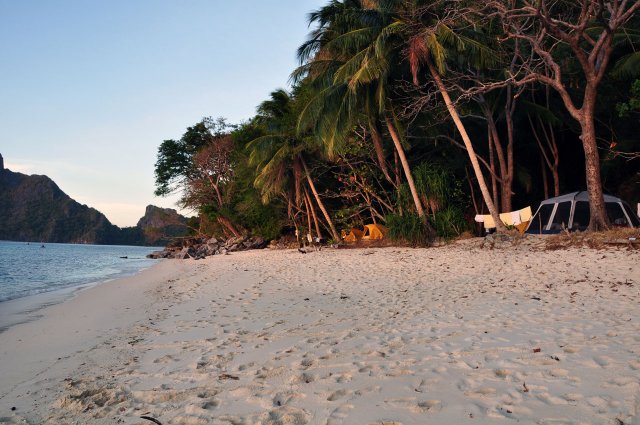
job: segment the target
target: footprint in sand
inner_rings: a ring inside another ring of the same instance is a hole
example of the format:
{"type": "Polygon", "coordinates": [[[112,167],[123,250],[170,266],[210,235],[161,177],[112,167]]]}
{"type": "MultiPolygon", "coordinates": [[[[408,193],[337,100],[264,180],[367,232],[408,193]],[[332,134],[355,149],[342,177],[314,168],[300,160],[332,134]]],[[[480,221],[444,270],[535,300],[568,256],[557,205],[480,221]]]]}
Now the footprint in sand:
{"type": "Polygon", "coordinates": [[[440,400],[436,400],[432,399],[433,400],[426,400],[418,402],[416,407],[413,410],[418,413],[427,413],[427,412],[431,413],[435,412],[440,411],[442,407],[442,403],[440,400]]]}
{"type": "Polygon", "coordinates": [[[174,362],[176,361],[174,357],[171,355],[165,355],[154,360],[153,363],[157,364],[160,363],[165,364],[170,362],[174,362]]]}
{"type": "Polygon", "coordinates": [[[549,375],[553,376],[551,377],[561,378],[565,378],[569,375],[569,371],[565,369],[557,368],[556,368],[549,371],[549,375]]]}
{"type": "Polygon", "coordinates": [[[350,412],[354,407],[353,405],[349,404],[343,404],[337,408],[332,412],[327,420],[326,425],[342,425],[346,423],[345,420],[347,419],[350,412]]]}
{"type": "Polygon", "coordinates": [[[314,363],[314,359],[312,358],[305,358],[301,361],[300,365],[305,369],[311,367],[314,363]]]}
{"type": "Polygon", "coordinates": [[[349,373],[345,372],[338,375],[337,375],[335,379],[336,383],[346,383],[351,381],[352,379],[352,375],[349,373]]]}
{"type": "Polygon", "coordinates": [[[342,389],[332,393],[327,397],[327,401],[336,401],[340,399],[345,397],[348,393],[346,390],[342,389]]]}
{"type": "Polygon", "coordinates": [[[308,384],[313,382],[317,380],[318,376],[315,374],[307,372],[305,372],[300,375],[291,379],[292,384],[293,383],[303,383],[308,384]]]}
{"type": "Polygon", "coordinates": [[[598,365],[604,368],[610,365],[612,361],[612,360],[610,357],[606,356],[597,356],[592,359],[598,364],[598,365]]]}
{"type": "Polygon", "coordinates": [[[564,398],[557,397],[550,394],[546,392],[540,392],[536,397],[541,401],[546,404],[551,405],[564,405],[568,404],[568,401],[566,397],[564,398]]]}
{"type": "Polygon", "coordinates": [[[287,405],[294,397],[295,396],[291,393],[278,393],[274,396],[273,401],[273,406],[274,406],[278,407],[287,405]]]}

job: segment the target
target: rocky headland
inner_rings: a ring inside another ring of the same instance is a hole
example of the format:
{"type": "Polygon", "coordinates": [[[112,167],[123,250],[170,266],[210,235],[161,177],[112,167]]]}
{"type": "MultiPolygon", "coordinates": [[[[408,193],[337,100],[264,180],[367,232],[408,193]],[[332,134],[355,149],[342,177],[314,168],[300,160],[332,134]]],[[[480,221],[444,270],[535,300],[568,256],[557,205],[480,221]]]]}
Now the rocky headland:
{"type": "Polygon", "coordinates": [[[189,232],[186,218],[180,215],[174,209],[161,208],[150,205],[146,208],[145,214],[134,227],[121,228],[111,223],[104,214],[95,209],[77,202],[60,189],[56,183],[45,175],[27,175],[4,168],[4,161],[0,154],[0,240],[21,241],[33,241],[54,243],[118,244],[155,246],[167,244],[172,238],[186,236],[189,232]]]}

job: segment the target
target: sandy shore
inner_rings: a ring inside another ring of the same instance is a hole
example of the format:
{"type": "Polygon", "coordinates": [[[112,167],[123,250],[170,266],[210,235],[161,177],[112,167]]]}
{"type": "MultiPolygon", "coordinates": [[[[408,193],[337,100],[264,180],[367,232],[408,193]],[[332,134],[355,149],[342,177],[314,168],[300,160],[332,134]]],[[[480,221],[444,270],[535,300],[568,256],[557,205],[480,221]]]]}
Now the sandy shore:
{"type": "Polygon", "coordinates": [[[252,251],[194,261],[166,261],[132,278],[110,282],[85,291],[70,301],[47,308],[39,320],[18,325],[0,334],[0,423],[59,424],[152,424],[139,416],[156,417],[163,424],[433,424],[640,424],[640,251],[586,250],[539,251],[528,244],[504,250],[480,249],[476,239],[441,248],[425,249],[392,248],[353,250],[324,250],[303,255],[295,251],[252,251]]]}

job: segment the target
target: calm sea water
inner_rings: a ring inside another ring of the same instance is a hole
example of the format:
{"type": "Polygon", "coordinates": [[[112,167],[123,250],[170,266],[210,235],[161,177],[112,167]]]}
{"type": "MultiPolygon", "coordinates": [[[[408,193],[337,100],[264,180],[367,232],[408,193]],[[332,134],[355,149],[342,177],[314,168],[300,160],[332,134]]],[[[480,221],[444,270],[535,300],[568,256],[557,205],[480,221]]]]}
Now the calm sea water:
{"type": "Polygon", "coordinates": [[[89,245],[57,244],[44,244],[44,249],[40,243],[8,242],[0,241],[0,302],[67,288],[71,288],[104,281],[133,274],[156,263],[157,260],[146,259],[145,255],[159,248],[147,247],[89,245]]]}

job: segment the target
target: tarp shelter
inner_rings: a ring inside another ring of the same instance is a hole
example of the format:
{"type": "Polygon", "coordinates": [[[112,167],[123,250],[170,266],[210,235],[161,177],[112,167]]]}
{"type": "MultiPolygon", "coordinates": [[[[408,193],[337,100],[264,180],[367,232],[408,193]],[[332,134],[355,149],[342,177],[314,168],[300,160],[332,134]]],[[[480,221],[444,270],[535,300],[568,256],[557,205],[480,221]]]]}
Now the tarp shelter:
{"type": "Polygon", "coordinates": [[[382,239],[386,236],[387,232],[387,227],[377,224],[368,224],[364,226],[364,233],[361,239],[368,240],[378,240],[382,239]]]}
{"type": "MultiPolygon", "coordinates": [[[[512,226],[522,233],[525,231],[532,217],[532,210],[529,206],[520,210],[499,214],[501,221],[507,226],[512,226]]],[[[477,215],[474,220],[481,223],[487,231],[496,228],[496,224],[491,215],[477,215]]]]}
{"type": "MultiPolygon", "coordinates": [[[[563,195],[542,201],[530,223],[527,232],[537,234],[558,233],[565,228],[571,231],[584,230],[588,227],[590,219],[589,199],[587,191],[581,191],[563,195]]],[[[604,195],[605,206],[608,217],[612,225],[623,227],[640,227],[640,220],[634,213],[627,203],[616,197],[609,195],[604,195]]]]}

